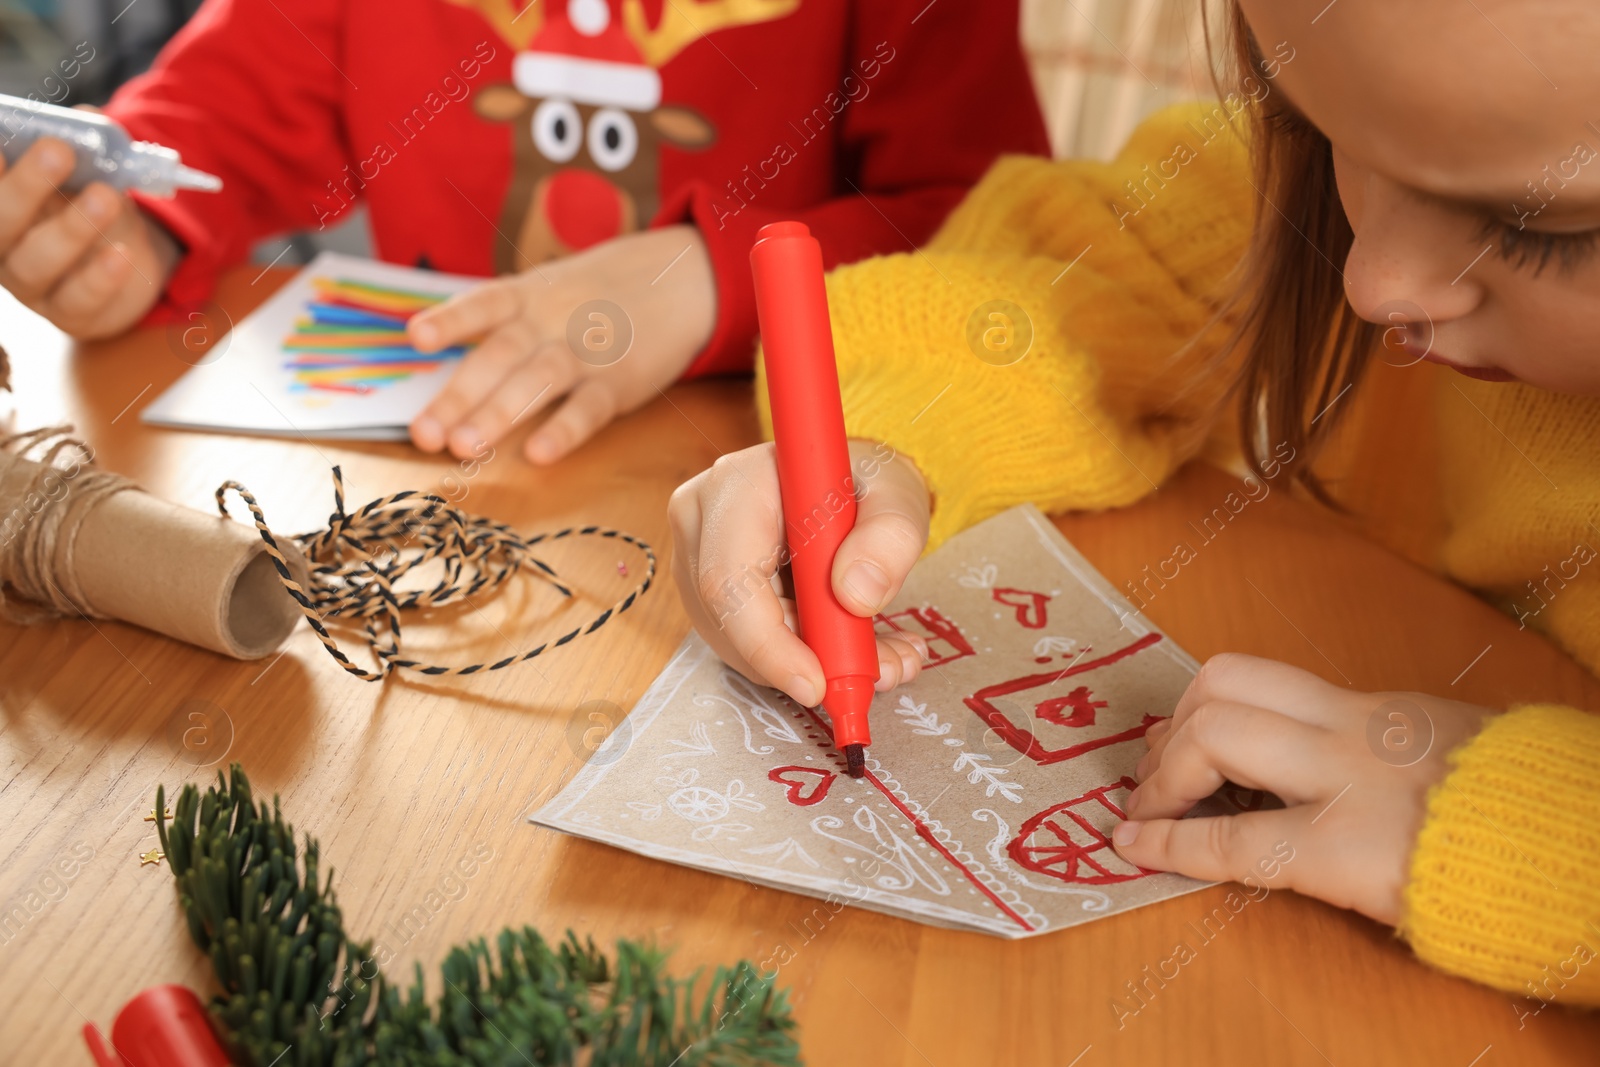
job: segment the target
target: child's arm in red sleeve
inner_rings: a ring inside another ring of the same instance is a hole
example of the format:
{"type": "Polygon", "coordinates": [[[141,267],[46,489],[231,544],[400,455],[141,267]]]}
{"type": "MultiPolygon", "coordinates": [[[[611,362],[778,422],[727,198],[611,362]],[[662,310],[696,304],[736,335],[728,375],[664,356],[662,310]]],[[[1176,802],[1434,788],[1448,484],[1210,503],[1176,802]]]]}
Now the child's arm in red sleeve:
{"type": "Polygon", "coordinates": [[[244,259],[254,241],[271,234],[318,225],[335,200],[327,186],[344,180],[347,162],[340,108],[340,96],[355,89],[341,70],[346,4],[329,0],[275,0],[271,3],[210,0],[159,56],[150,71],[124,85],[105,110],[137,139],[155,141],[179,150],[185,164],[222,177],[225,186],[220,193],[183,192],[171,200],[136,197],[140,207],[169,230],[183,247],[184,254],[166,288],[164,306],[193,306],[209,297],[219,271],[244,259]]]}
{"type": "Polygon", "coordinates": [[[981,4],[929,3],[925,0],[871,0],[855,4],[847,70],[858,95],[840,114],[836,132],[841,196],[800,212],[749,205],[732,216],[709,182],[697,182],[679,190],[658,217],[663,223],[693,219],[707,243],[718,287],[718,320],[711,340],[686,373],[686,377],[751,369],[757,325],[748,256],[758,230],[769,222],[791,217],[806,223],[822,245],[828,268],[875,255],[906,250],[927,240],[998,156],[1009,153],[1049,154],[1048,141],[1019,41],[1017,0],[981,4]]]}

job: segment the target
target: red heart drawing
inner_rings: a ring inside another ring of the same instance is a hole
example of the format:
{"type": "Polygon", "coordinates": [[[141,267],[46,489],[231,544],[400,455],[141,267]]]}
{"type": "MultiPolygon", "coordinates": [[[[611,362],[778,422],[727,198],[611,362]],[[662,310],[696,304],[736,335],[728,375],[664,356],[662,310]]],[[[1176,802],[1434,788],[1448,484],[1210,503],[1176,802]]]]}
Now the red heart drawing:
{"type": "Polygon", "coordinates": [[[1047,617],[1046,604],[1051,599],[1050,595],[1012,588],[997,588],[992,591],[992,598],[997,602],[1015,609],[1017,622],[1025,628],[1040,629],[1046,625],[1047,617]]]}
{"type": "Polygon", "coordinates": [[[790,803],[799,806],[810,806],[821,802],[826,796],[836,776],[834,772],[800,766],[783,766],[769,770],[769,780],[786,786],[787,799],[790,803]],[[797,781],[784,776],[790,772],[802,775],[816,776],[814,781],[801,780],[797,781]],[[809,783],[812,789],[809,793],[803,792],[809,783]]]}

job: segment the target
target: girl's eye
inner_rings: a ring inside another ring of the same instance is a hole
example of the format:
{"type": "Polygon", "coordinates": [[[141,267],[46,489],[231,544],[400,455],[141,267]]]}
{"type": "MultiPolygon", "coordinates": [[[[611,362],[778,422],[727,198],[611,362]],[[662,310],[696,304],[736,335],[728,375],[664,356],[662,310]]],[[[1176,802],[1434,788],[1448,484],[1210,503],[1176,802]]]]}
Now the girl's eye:
{"type": "Polygon", "coordinates": [[[1499,255],[1516,269],[1532,266],[1534,275],[1538,276],[1554,259],[1561,271],[1570,271],[1581,265],[1592,255],[1600,241],[1600,229],[1570,233],[1550,233],[1527,230],[1499,219],[1489,219],[1480,230],[1479,238],[1499,241],[1499,255]]]}

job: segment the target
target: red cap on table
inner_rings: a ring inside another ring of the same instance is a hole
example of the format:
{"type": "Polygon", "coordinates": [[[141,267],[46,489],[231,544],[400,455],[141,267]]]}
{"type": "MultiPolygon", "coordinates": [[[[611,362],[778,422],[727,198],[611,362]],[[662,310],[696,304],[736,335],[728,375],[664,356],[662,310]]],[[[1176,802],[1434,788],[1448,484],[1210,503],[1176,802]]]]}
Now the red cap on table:
{"type": "Polygon", "coordinates": [[[211,1028],[207,1011],[194,992],[180,985],[161,985],[144,990],[127,1003],[118,1014],[112,1028],[111,1049],[107,1049],[99,1030],[91,1023],[83,1026],[83,1036],[99,1067],[227,1067],[231,1062],[211,1028]]]}

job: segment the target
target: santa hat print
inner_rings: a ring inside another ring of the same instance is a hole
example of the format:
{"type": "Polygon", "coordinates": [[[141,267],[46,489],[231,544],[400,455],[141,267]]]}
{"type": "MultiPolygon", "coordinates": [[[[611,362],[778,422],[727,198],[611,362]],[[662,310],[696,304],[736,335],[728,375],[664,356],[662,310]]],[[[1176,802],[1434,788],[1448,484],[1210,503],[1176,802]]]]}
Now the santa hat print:
{"type": "Polygon", "coordinates": [[[529,97],[567,99],[571,102],[649,112],[660,104],[662,83],[658,72],[646,64],[640,51],[612,16],[607,0],[567,0],[564,12],[554,14],[532,40],[529,50],[514,57],[513,77],[516,88],[529,97]]]}

